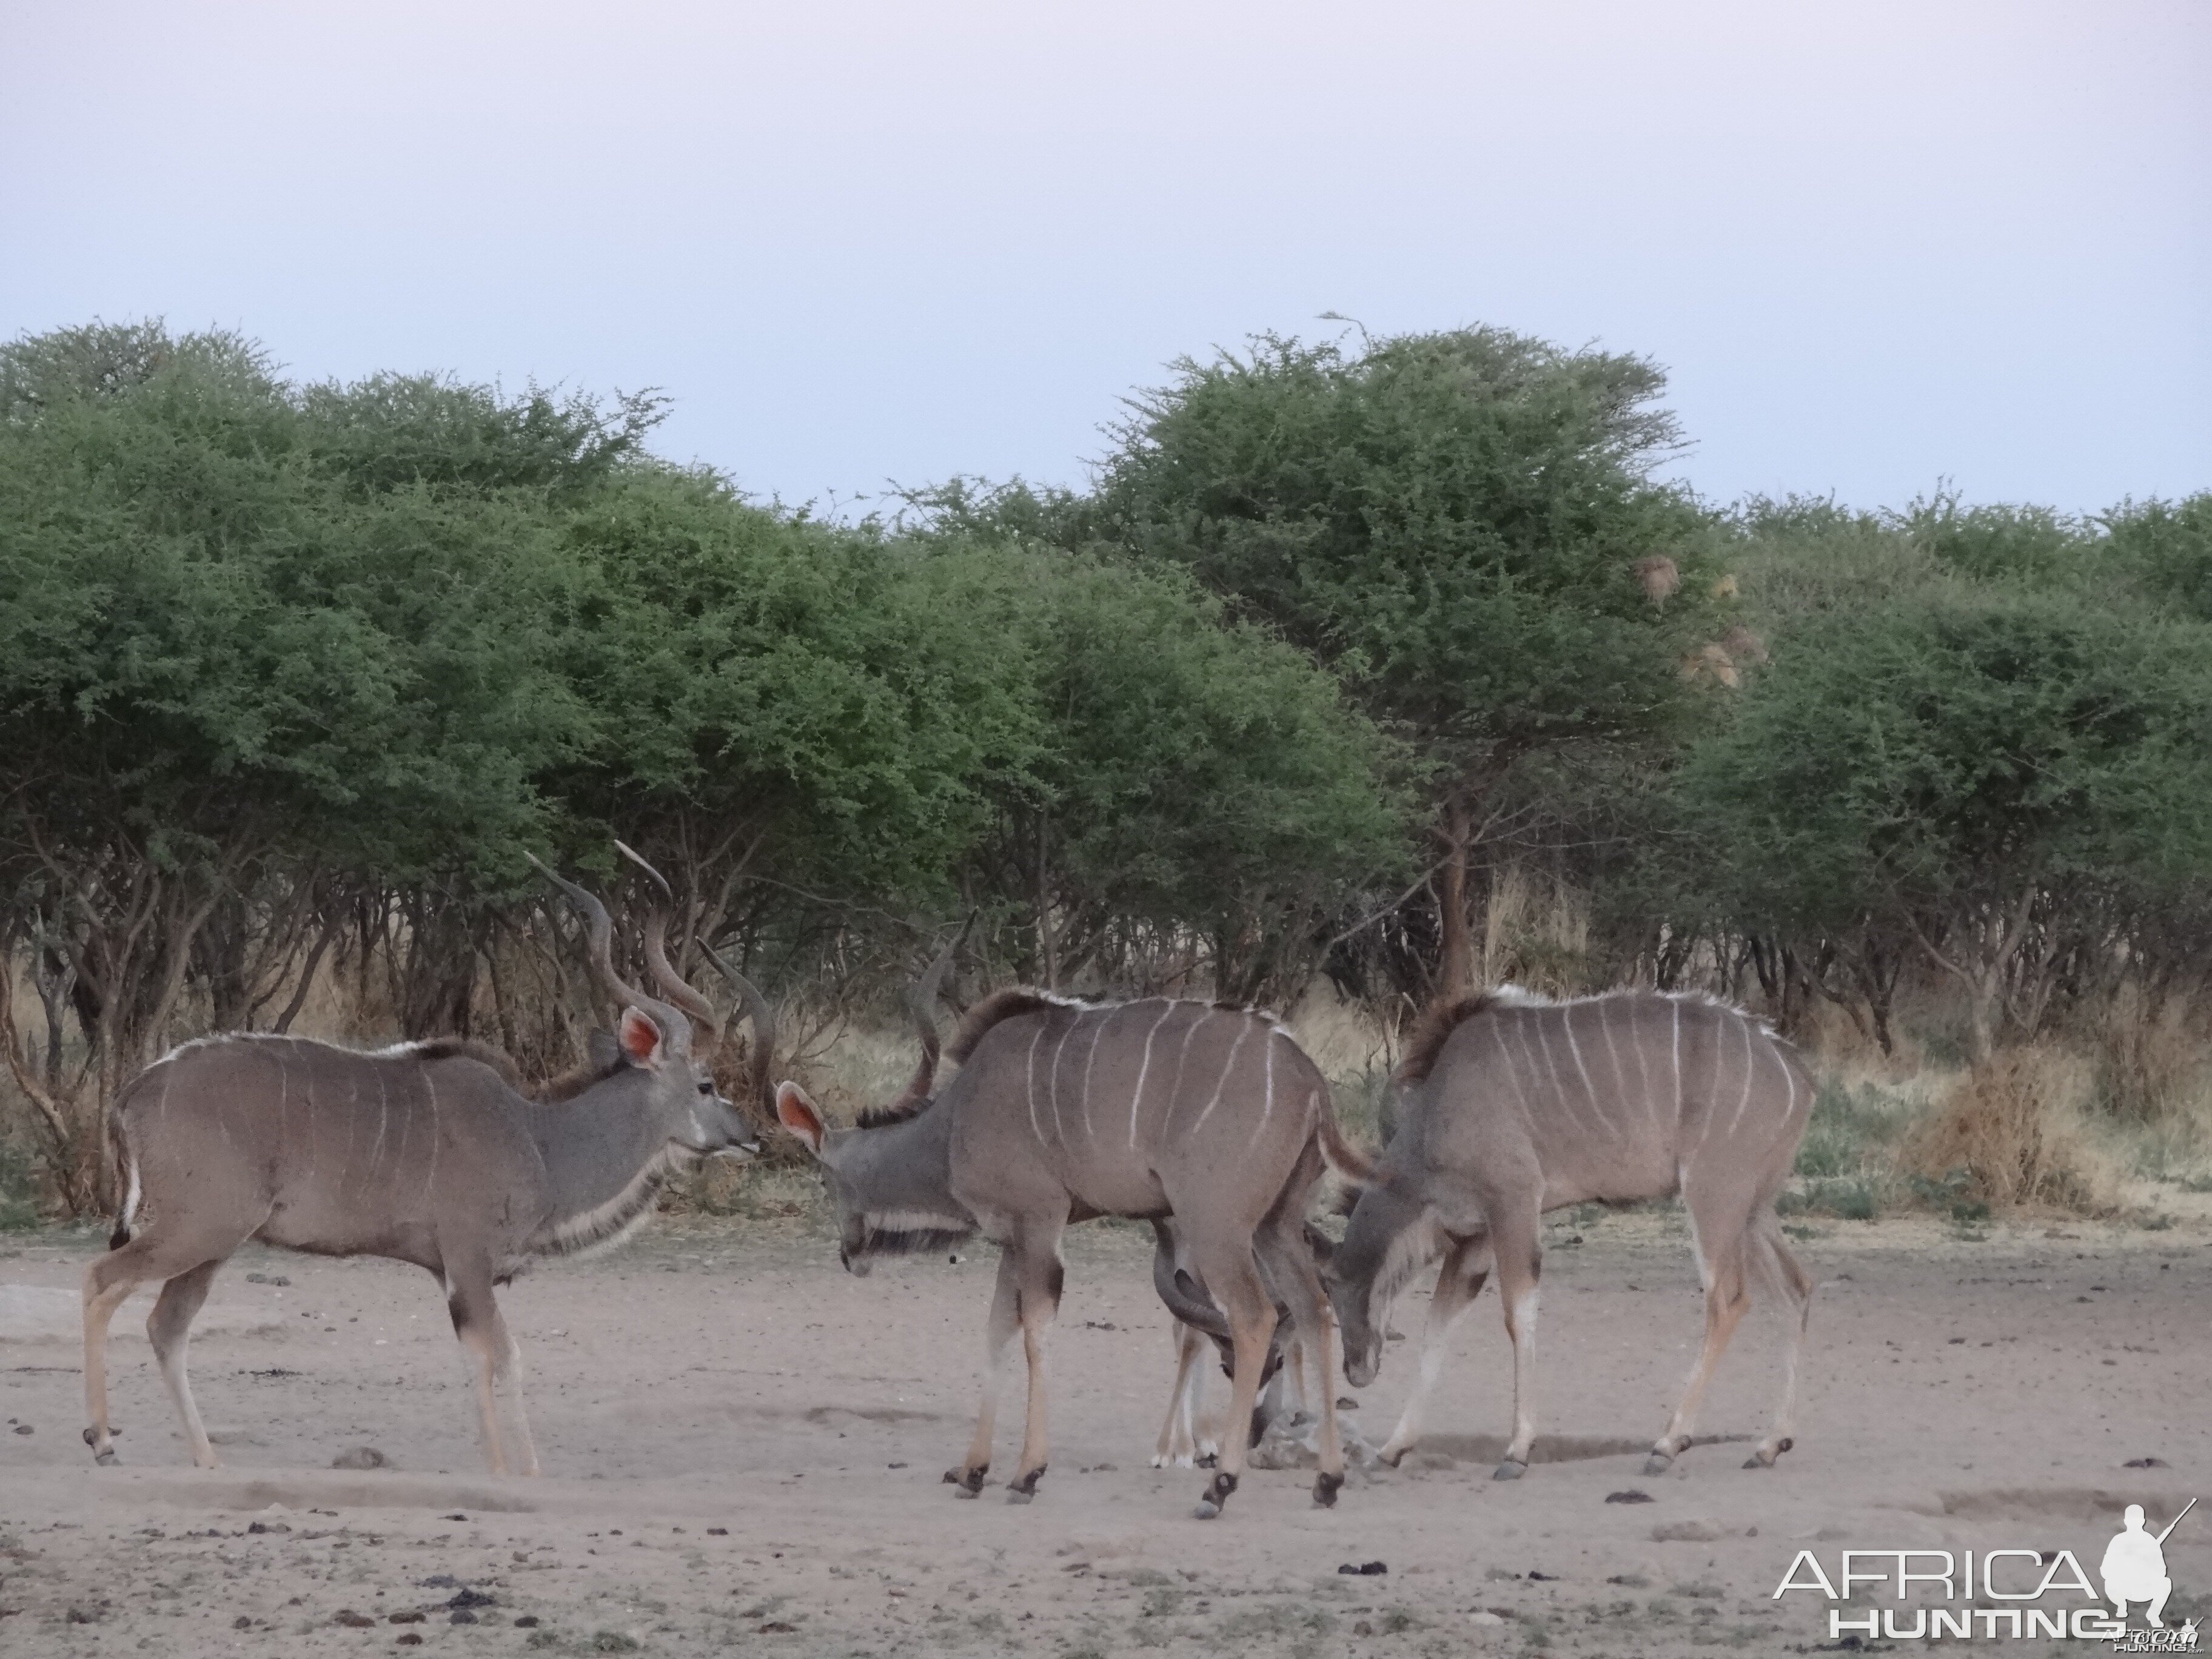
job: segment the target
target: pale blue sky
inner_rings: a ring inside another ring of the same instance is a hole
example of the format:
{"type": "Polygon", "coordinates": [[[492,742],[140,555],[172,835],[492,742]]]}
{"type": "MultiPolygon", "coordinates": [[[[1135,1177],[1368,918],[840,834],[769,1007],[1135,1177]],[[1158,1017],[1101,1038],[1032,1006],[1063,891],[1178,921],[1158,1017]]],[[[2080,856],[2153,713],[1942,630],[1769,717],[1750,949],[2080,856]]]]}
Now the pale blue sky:
{"type": "Polygon", "coordinates": [[[2212,6],[2204,0],[1911,0],[1911,3],[1127,3],[1074,6],[845,0],[791,4],[3,3],[0,24],[0,332],[149,314],[246,331],[307,377],[436,367],[471,377],[665,390],[677,402],[661,447],[793,501],[968,472],[1078,483],[1121,396],[1173,357],[1343,311],[1381,332],[1482,322],[1656,356],[1696,447],[1681,471],[1711,497],[1798,490],[1895,505],[1950,477],[1972,499],[2032,499],[2074,508],[2212,487],[2212,6]]]}

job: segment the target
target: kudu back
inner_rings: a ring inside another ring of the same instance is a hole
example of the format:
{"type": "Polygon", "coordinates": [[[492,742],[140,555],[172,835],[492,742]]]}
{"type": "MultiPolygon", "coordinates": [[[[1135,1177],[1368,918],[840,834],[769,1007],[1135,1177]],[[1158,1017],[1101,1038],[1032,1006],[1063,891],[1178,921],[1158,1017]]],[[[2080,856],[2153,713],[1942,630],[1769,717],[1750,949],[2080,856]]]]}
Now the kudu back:
{"type": "MultiPolygon", "coordinates": [[[[610,918],[594,896],[553,877],[586,914],[593,975],[623,1007],[615,1042],[595,1043],[595,1060],[538,1099],[523,1093],[507,1057],[471,1042],[447,1039],[362,1051],[302,1038],[240,1034],[188,1042],[143,1073],[125,1090],[113,1115],[128,1192],[110,1250],[88,1265],[84,1281],[86,1439],[100,1463],[114,1461],[105,1381],[106,1338],[113,1312],[141,1283],[163,1281],[147,1330],[198,1465],[216,1465],[185,1374],[189,1328],[223,1261],[248,1239],[329,1256],[378,1255],[416,1264],[441,1279],[458,1337],[474,1361],[487,1460],[493,1473],[509,1472],[495,1409],[496,1385],[508,1383],[520,1472],[539,1472],[521,1398],[516,1349],[494,1294],[532,1259],[613,1241],[646,1218],[665,1176],[696,1156],[758,1151],[747,1119],[718,1092],[707,1065],[722,1033],[710,1004],[687,986],[664,983],[676,1004],[651,998],[621,981],[611,965],[610,918]]],[[[764,1003],[746,986],[763,1085],[775,1034],[764,1003]]],[[[661,962],[657,918],[648,940],[657,973],[661,962]]]]}
{"type": "MultiPolygon", "coordinates": [[[[1046,1341],[1062,1290],[1061,1233],[1069,1223],[1103,1216],[1173,1219],[1176,1255],[1225,1322],[1234,1354],[1231,1424],[1249,1421],[1282,1297],[1306,1354],[1322,1371],[1323,1455],[1315,1498],[1332,1504],[1343,1479],[1334,1416],[1328,1309],[1303,1231],[1307,1200],[1326,1161],[1364,1171],[1336,1129],[1326,1079],[1283,1027],[1261,1012],[1165,999],[1089,1004],[1024,989],[995,992],[969,1012],[949,1051],[962,1069],[935,1093],[936,1031],[927,1011],[947,959],[940,957],[919,1001],[924,1058],[902,1097],[851,1130],[830,1129],[796,1084],[778,1091],[780,1121],[819,1158],[840,1217],[842,1260],[858,1273],[873,1254],[936,1246],[980,1232],[1003,1250],[987,1334],[987,1379],[970,1450],[945,1477],[966,1497],[979,1492],[990,1462],[996,1399],[1016,1334],[1022,1336],[1029,1380],[1026,1434],[1010,1498],[1027,1502],[1045,1469],[1048,1449],[1046,1341]]],[[[1218,1516],[1245,1465],[1245,1437],[1232,1432],[1198,1514],[1218,1516]]]]}
{"type": "Polygon", "coordinates": [[[1773,1426],[1747,1467],[1769,1466],[1792,1444],[1796,1370],[1814,1285],[1783,1238],[1773,1202],[1790,1172],[1814,1104],[1814,1086],[1793,1047],[1742,1011],[1699,996],[1627,990],[1557,1003],[1510,988],[1449,1001],[1430,1012],[1411,1036],[1399,1076],[1403,1119],[1358,1202],[1328,1273],[1351,1382],[1364,1387],[1378,1370],[1389,1304],[1414,1273],[1443,1254],[1418,1384],[1382,1455],[1395,1463],[1418,1438],[1422,1413],[1441,1370],[1447,1335],[1495,1265],[1514,1356],[1515,1430],[1496,1475],[1511,1480],[1524,1471],[1534,1436],[1533,1363],[1543,1212],[1565,1206],[1681,1196],[1705,1297],[1705,1344],[1667,1431],[1654,1444],[1645,1472],[1662,1473],[1689,1443],[1702,1393],[1745,1311],[1753,1279],[1778,1294],[1792,1311],[1784,1383],[1773,1426]]]}

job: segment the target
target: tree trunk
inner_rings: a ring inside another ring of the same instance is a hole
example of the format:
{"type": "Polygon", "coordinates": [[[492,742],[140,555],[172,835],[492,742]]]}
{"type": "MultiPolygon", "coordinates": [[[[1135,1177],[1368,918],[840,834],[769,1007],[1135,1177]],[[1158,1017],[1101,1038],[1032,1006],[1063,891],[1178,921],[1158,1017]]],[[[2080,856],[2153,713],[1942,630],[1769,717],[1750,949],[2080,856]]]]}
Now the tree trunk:
{"type": "Polygon", "coordinates": [[[1441,931],[1437,995],[1449,998],[1475,988],[1471,933],[1468,923],[1467,896],[1472,817],[1464,801],[1455,797],[1446,805],[1443,831],[1446,856],[1440,872],[1439,902],[1441,931]]]}

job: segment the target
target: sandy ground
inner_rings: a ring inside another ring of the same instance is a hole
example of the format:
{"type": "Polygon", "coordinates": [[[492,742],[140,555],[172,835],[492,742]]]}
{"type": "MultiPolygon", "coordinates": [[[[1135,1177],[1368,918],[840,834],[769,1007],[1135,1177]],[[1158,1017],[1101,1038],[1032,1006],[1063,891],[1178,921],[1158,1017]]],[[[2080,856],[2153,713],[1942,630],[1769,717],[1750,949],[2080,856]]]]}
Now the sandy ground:
{"type": "MultiPolygon", "coordinates": [[[[470,1394],[434,1285],[413,1269],[246,1251],[224,1272],[192,1351],[198,1395],[228,1467],[192,1471],[140,1330],[146,1298],[119,1316],[113,1371],[123,1466],[96,1470],[82,1443],[73,1299],[91,1234],[0,1243],[0,1654],[716,1653],[728,1648],[793,1655],[1190,1652],[1328,1654],[1801,1652],[1826,1643],[1826,1603],[1771,1595],[1798,1549],[1919,1547],[2071,1549],[2093,1571],[2127,1501],[2163,1517],[2211,1486],[2212,1229],[2196,1218],[2160,1232],[2079,1222],[2001,1227],[1976,1240],[1935,1223],[1821,1224],[1800,1248],[1820,1279],[1798,1446],[1775,1472],[1744,1472],[1738,1444],[1699,1446],[1657,1480],[1638,1473],[1698,1338],[1699,1297],[1677,1216],[1654,1212],[1555,1226],[1545,1276],[1543,1459],[1516,1485],[1489,1479],[1509,1410],[1507,1354],[1492,1292],[1461,1327],[1427,1445],[1401,1471],[1352,1483],[1333,1512],[1311,1507],[1308,1472],[1252,1472],[1219,1522],[1189,1517],[1206,1475],[1147,1467],[1170,1375],[1168,1322],[1148,1289],[1148,1234],[1097,1225],[1076,1234],[1055,1348],[1055,1455],[1035,1504],[957,1501],[939,1479],[967,1437],[991,1267],[988,1253],[889,1264],[855,1281],[808,1227],[670,1223],[604,1261],[549,1267],[508,1291],[547,1477],[499,1481],[482,1474],[470,1394]],[[331,1459],[368,1444],[394,1467],[349,1474],[331,1459]],[[1349,1577],[1339,1565],[1381,1560],[1388,1575],[1349,1577]]],[[[1747,1436],[1765,1422],[1778,1327],[1754,1318],[1723,1371],[1700,1427],[1747,1436]]],[[[1425,1308],[1404,1304],[1382,1376],[1346,1418],[1379,1443],[1411,1378],[1425,1308]]],[[[2212,1515],[2201,1509],[2167,1543],[2178,1612],[2212,1606],[2212,1515]]],[[[999,1470],[1011,1466],[1019,1402],[1001,1414],[999,1470]]],[[[2035,1640],[1978,1644],[2032,1654],[2035,1640]]]]}

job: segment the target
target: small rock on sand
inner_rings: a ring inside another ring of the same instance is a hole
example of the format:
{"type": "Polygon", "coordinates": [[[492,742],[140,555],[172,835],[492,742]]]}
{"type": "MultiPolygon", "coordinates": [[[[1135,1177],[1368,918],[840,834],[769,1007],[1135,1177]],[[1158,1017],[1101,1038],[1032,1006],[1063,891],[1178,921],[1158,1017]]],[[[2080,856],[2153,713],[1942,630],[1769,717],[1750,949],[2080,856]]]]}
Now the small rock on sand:
{"type": "Polygon", "coordinates": [[[349,1448],[338,1454],[332,1461],[331,1468],[346,1470],[366,1470],[389,1468],[389,1460],[380,1450],[372,1446],[362,1445],[349,1448]]]}
{"type": "Polygon", "coordinates": [[[1469,1622],[1476,1626],[1491,1627],[1502,1626],[1506,1621],[1500,1615],[1486,1610],[1476,1610],[1469,1615],[1469,1622]]]}
{"type": "Polygon", "coordinates": [[[1656,1542],[1687,1541],[1705,1542],[1716,1540],[1728,1534],[1725,1529],[1709,1521],[1690,1520],[1660,1524],[1652,1528],[1651,1537],[1656,1542]]]}

